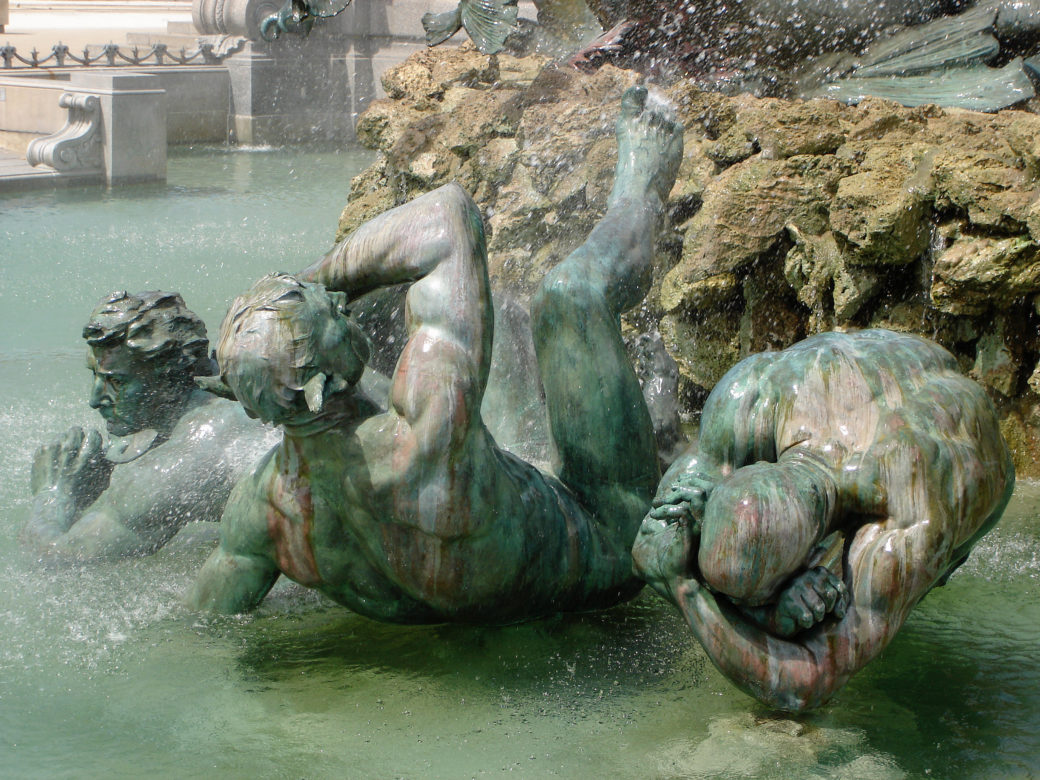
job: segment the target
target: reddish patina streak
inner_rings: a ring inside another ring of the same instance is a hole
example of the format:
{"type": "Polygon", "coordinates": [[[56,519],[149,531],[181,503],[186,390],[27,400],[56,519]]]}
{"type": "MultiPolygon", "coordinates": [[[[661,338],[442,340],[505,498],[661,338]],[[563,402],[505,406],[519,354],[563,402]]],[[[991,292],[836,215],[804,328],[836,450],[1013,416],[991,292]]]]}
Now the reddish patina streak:
{"type": "Polygon", "coordinates": [[[300,473],[301,461],[294,447],[289,446],[280,455],[280,467],[278,475],[269,488],[267,516],[268,531],[275,548],[275,557],[280,570],[294,581],[309,587],[317,587],[323,583],[315,558],[311,536],[314,516],[310,480],[300,473]]]}

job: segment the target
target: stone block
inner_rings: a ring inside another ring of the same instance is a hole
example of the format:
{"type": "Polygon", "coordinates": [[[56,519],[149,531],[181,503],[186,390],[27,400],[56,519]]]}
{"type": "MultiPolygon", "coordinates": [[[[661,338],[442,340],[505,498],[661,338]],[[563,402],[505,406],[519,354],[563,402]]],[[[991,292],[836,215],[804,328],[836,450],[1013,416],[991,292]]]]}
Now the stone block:
{"type": "Polygon", "coordinates": [[[97,95],[101,105],[105,180],[110,184],[166,179],[166,96],[157,76],[104,71],[76,73],[70,81],[68,92],[97,95]]]}
{"type": "Polygon", "coordinates": [[[228,118],[230,111],[229,80],[227,71],[223,68],[185,66],[173,68],[156,68],[153,74],[159,77],[162,88],[166,91],[167,117],[167,142],[171,145],[190,143],[226,143],[228,135],[228,118]]]}
{"type": "Polygon", "coordinates": [[[59,98],[66,90],[68,82],[39,77],[9,76],[3,74],[0,78],[0,130],[19,133],[48,134],[58,131],[65,124],[67,112],[59,106],[59,98]]]}
{"type": "Polygon", "coordinates": [[[279,41],[277,47],[249,43],[226,62],[232,94],[232,127],[239,144],[281,144],[288,141],[309,140],[348,142],[354,139],[352,107],[345,50],[341,47],[328,41],[318,49],[304,41],[279,41]]]}

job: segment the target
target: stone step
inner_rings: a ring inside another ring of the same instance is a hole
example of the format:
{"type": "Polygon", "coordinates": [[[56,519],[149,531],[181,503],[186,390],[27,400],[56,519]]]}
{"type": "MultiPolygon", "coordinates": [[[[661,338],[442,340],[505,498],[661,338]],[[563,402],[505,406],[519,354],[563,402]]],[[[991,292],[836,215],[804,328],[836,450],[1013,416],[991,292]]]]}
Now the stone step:
{"type": "Polygon", "coordinates": [[[133,12],[191,12],[192,0],[26,0],[10,0],[10,10],[15,11],[35,12],[54,11],[67,11],[97,13],[114,12],[124,13],[133,12]]]}
{"type": "Polygon", "coordinates": [[[0,149],[0,194],[41,187],[64,186],[71,183],[101,183],[104,174],[96,172],[83,175],[62,175],[52,169],[42,166],[34,168],[27,163],[25,157],[5,149],[0,149]]]}
{"type": "Polygon", "coordinates": [[[161,43],[166,45],[170,51],[178,52],[182,47],[190,52],[197,48],[197,40],[203,34],[196,32],[193,27],[191,33],[173,33],[127,32],[126,37],[126,43],[131,46],[135,45],[145,47],[161,43]]]}

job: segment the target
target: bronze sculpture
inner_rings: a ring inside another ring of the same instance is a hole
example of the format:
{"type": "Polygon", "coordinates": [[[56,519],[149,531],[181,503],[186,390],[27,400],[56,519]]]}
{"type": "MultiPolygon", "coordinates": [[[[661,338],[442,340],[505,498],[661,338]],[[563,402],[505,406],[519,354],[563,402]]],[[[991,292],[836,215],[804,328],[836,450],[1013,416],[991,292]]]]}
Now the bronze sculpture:
{"type": "Polygon", "coordinates": [[[640,87],[626,92],[618,125],[619,163],[607,213],[584,244],[546,278],[532,307],[535,345],[559,462],[558,480],[498,448],[478,415],[490,363],[493,321],[481,216],[468,195],[451,184],[364,224],[298,279],[283,274],[266,277],[233,304],[222,326],[217,355],[221,379],[251,414],[283,427],[285,440],[235,489],[223,516],[220,548],[209,558],[188,600],[196,607],[232,613],[256,607],[282,572],[369,617],[396,622],[511,622],[556,612],[608,606],[633,595],[641,586],[631,572],[630,546],[659,476],[652,423],[616,324],[618,313],[639,303],[649,286],[654,232],[681,160],[682,136],[671,109],[640,87]],[[367,355],[364,339],[345,314],[347,301],[381,286],[411,281],[406,304],[409,339],[395,370],[388,411],[381,414],[351,390],[367,355]]]}
{"type": "Polygon", "coordinates": [[[36,450],[32,467],[32,512],[22,536],[51,556],[79,559],[109,558],[149,553],[159,548],[189,521],[217,520],[233,484],[274,441],[274,431],[247,419],[240,406],[215,397],[197,387],[193,378],[211,373],[205,326],[176,293],[153,291],[133,295],[117,291],[96,307],[82,333],[88,344],[87,366],[95,374],[89,404],[101,414],[113,439],[107,447],[98,431],[75,427],[55,441],[36,450]]]}
{"type": "Polygon", "coordinates": [[[822,333],[781,352],[758,354],[733,367],[713,390],[704,408],[699,444],[671,466],[632,550],[637,572],[660,593],[677,605],[713,662],[741,688],[772,707],[796,712],[819,706],[891,641],[919,600],[950,575],[1001,516],[1014,486],[1014,469],[991,402],[980,387],[960,374],[954,357],[937,345],[915,336],[872,330],[849,334],[822,333]]]}
{"type": "Polygon", "coordinates": [[[734,367],[712,392],[704,409],[699,444],[672,464],[650,509],[657,468],[650,417],[620,340],[616,317],[646,293],[653,235],[679,162],[682,135],[669,110],[635,87],[623,98],[617,175],[607,213],[582,246],[547,276],[531,308],[535,346],[558,459],[557,480],[497,447],[478,413],[487,380],[493,320],[481,219],[469,196],[451,184],[366,223],[298,278],[281,273],[265,277],[232,305],[220,331],[218,392],[239,399],[250,415],[282,426],[286,438],[236,487],[222,519],[221,546],[208,560],[189,598],[195,608],[234,613],[256,607],[282,573],[362,614],[388,622],[513,622],[556,612],[607,607],[638,592],[629,568],[678,607],[712,660],[738,685],[771,707],[796,712],[819,706],[892,640],[919,599],[951,574],[1002,514],[1014,484],[1014,470],[991,403],[979,386],[961,375],[951,354],[925,339],[883,331],[820,334],[779,353],[757,354],[734,367]],[[347,315],[349,301],[379,287],[411,281],[406,304],[408,340],[394,373],[387,412],[353,389],[368,356],[368,341],[347,315]]]}

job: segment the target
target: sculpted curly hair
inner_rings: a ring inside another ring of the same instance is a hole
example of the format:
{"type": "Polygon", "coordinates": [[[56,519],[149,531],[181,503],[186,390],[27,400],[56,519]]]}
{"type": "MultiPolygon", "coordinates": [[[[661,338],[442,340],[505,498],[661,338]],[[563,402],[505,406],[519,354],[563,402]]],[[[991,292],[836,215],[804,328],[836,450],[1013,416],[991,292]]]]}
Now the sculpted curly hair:
{"type": "Polygon", "coordinates": [[[199,317],[187,308],[181,296],[176,292],[146,291],[135,295],[120,291],[111,294],[102,300],[92,313],[82,332],[83,337],[91,347],[104,348],[126,346],[136,358],[152,364],[173,378],[190,382],[192,377],[213,374],[212,361],[207,357],[208,339],[205,325],[199,317]]]}
{"type": "Polygon", "coordinates": [[[273,406],[285,411],[301,408],[306,386],[320,373],[325,396],[352,387],[360,377],[370,353],[367,339],[359,327],[348,319],[347,297],[342,293],[329,292],[321,285],[300,282],[288,274],[278,273],[263,277],[248,292],[234,299],[222,324],[216,352],[221,379],[247,409],[273,406]],[[338,348],[345,337],[350,350],[338,348]]]}

